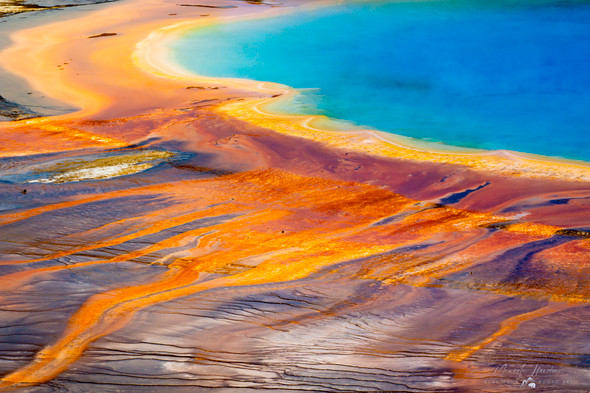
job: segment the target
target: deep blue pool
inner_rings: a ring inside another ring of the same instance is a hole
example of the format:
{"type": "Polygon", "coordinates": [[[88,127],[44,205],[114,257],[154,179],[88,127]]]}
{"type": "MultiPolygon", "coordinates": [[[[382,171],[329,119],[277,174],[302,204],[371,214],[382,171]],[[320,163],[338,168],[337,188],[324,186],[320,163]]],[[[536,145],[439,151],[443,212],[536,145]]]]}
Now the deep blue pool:
{"type": "Polygon", "coordinates": [[[194,30],[172,45],[174,61],[201,76],[234,77],[276,82],[302,89],[303,94],[290,106],[281,110],[296,113],[319,113],[400,135],[452,145],[488,149],[506,149],[590,161],[590,1],[522,1],[440,0],[434,1],[358,3],[341,5],[258,20],[235,22],[194,30]]]}

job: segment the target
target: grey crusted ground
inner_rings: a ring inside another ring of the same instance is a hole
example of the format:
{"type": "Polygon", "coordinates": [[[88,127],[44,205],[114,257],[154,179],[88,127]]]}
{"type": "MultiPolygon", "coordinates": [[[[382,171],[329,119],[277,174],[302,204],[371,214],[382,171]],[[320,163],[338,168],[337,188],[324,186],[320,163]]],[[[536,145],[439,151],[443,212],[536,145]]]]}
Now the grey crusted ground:
{"type": "Polygon", "coordinates": [[[20,0],[7,0],[5,1],[0,1],[0,16],[5,16],[16,13],[26,12],[69,7],[83,5],[93,4],[116,1],[117,0],[65,0],[67,1],[59,0],[30,0],[26,1],[20,0]]]}

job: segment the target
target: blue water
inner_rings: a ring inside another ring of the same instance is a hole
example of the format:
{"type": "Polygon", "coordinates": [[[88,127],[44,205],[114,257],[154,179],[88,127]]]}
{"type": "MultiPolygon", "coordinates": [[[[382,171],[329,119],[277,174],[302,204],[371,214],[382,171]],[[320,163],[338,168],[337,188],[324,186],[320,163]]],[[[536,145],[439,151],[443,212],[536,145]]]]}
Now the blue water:
{"type": "Polygon", "coordinates": [[[173,57],[179,64],[198,74],[219,77],[233,77],[276,82],[302,89],[303,94],[287,110],[293,113],[317,113],[405,136],[459,146],[488,149],[504,149],[590,161],[590,1],[531,1],[439,0],[429,1],[350,4],[252,21],[233,22],[195,30],[173,44],[173,57]]]}

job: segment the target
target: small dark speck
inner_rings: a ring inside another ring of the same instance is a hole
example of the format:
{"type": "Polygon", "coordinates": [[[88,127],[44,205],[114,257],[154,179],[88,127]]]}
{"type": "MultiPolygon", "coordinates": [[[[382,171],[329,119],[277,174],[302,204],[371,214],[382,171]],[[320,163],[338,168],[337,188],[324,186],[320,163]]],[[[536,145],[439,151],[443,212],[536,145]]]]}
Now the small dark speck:
{"type": "Polygon", "coordinates": [[[549,202],[552,204],[559,205],[568,204],[570,200],[571,199],[562,198],[564,199],[558,199],[550,200],[549,202]]]}
{"type": "Polygon", "coordinates": [[[22,195],[23,194],[26,194],[28,192],[26,191],[28,190],[25,189],[21,190],[22,195]]]}
{"type": "Polygon", "coordinates": [[[102,33],[100,34],[94,35],[87,37],[90,38],[97,38],[104,37],[115,36],[118,34],[116,33],[102,33]]]}

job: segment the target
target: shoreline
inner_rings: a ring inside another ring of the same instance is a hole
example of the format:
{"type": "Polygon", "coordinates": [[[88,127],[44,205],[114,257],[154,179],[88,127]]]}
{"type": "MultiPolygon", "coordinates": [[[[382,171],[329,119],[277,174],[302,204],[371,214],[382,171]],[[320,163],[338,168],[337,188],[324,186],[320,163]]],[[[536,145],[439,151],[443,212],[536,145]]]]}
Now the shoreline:
{"type": "MultiPolygon", "coordinates": [[[[193,152],[218,154],[221,158],[211,161],[223,168],[239,154],[237,168],[290,170],[283,162],[276,161],[278,154],[272,150],[297,141],[304,150],[312,145],[337,157],[343,171],[350,170],[354,165],[348,154],[369,167],[394,168],[401,172],[396,180],[385,180],[390,174],[380,174],[376,180],[356,171],[342,176],[349,180],[370,184],[381,182],[381,187],[389,187],[423,201],[432,203],[483,188],[492,181],[498,183],[497,197],[492,190],[488,200],[468,202],[459,207],[466,210],[493,212],[509,203],[500,196],[505,193],[526,194],[533,184],[547,196],[551,193],[585,191],[588,184],[573,181],[572,177],[557,177],[573,166],[561,163],[553,173],[530,172],[532,159],[525,160],[524,173],[514,173],[515,158],[507,158],[513,167],[492,167],[502,163],[486,161],[472,154],[436,153],[399,146],[381,138],[374,131],[336,132],[315,128],[311,122],[321,120],[323,116],[290,116],[269,114],[259,108],[277,93],[289,94],[293,91],[275,83],[202,77],[188,73],[166,59],[166,42],[175,39],[175,33],[194,26],[195,22],[186,18],[163,26],[161,17],[154,18],[148,14],[149,23],[119,31],[116,35],[88,41],[89,35],[102,32],[104,26],[85,26],[85,18],[73,20],[84,33],[65,45],[59,38],[63,32],[56,29],[56,37],[39,36],[37,32],[55,28],[57,24],[45,25],[16,34],[21,46],[12,47],[11,51],[23,52],[38,40],[49,42],[40,48],[40,53],[61,57],[74,53],[81,58],[88,57],[88,61],[72,71],[67,66],[60,71],[69,78],[86,65],[101,71],[100,77],[58,80],[44,87],[48,93],[64,93],[61,88],[66,81],[75,81],[65,93],[67,97],[83,96],[86,101],[81,111],[59,116],[26,120],[3,124],[5,131],[13,131],[19,139],[33,131],[34,150],[25,145],[22,151],[7,139],[4,153],[0,148],[0,157],[12,157],[75,150],[125,148],[155,137],[169,142],[180,136],[193,152]],[[189,111],[187,118],[194,123],[198,118],[186,107],[206,101],[205,112],[218,115],[212,122],[225,123],[229,118],[237,129],[228,131],[225,138],[201,128],[195,136],[189,136],[178,130],[174,120],[161,129],[125,128],[124,132],[108,127],[109,122],[150,122],[150,118],[176,117],[180,111],[189,111]],[[241,132],[250,138],[251,132],[239,120],[255,126],[269,138],[262,145],[244,144],[245,153],[238,149],[226,151],[223,145],[241,132]],[[433,183],[424,190],[403,191],[402,184],[415,173],[434,178],[433,183]],[[127,62],[112,64],[108,55],[116,53],[127,62]],[[48,51],[54,41],[71,52],[48,51]],[[161,93],[157,96],[144,94],[148,88],[161,93]],[[85,129],[79,126],[95,123],[97,127],[85,129]],[[442,184],[447,177],[454,177],[450,185],[442,184]],[[275,138],[268,130],[278,131],[275,138]],[[162,64],[169,67],[158,70],[162,64]],[[194,101],[196,93],[201,100],[194,101]]],[[[508,222],[507,227],[526,233],[541,233],[547,237],[562,230],[577,228],[572,222],[585,223],[585,219],[569,220],[549,214],[547,218],[528,213],[522,215],[504,214],[497,217],[508,222]]],[[[93,14],[96,20],[112,23],[110,6],[93,14]]],[[[252,13],[239,13],[224,18],[260,17],[260,9],[252,13]]],[[[131,8],[140,1],[116,3],[112,7],[131,8]]],[[[216,23],[219,19],[207,18],[199,22],[205,24],[216,23]]],[[[555,164],[540,162],[536,169],[550,166],[555,164]]],[[[312,172],[314,176],[333,178],[320,172],[312,172]]],[[[273,14],[282,10],[270,9],[263,14],[273,14]]],[[[294,171],[308,175],[307,168],[294,171]]],[[[321,165],[331,165],[327,158],[321,165]]],[[[342,175],[335,170],[335,179],[342,175]]]]}
{"type": "Polygon", "coordinates": [[[508,175],[490,167],[472,170],[480,158],[469,156],[472,166],[441,163],[445,155],[400,148],[370,132],[325,132],[319,118],[267,115],[263,105],[277,93],[291,94],[293,90],[271,83],[185,76],[154,68],[166,55],[166,41],[198,19],[204,25],[225,18],[246,18],[293,10],[230,0],[187,6],[168,0],[128,0],[104,6],[84,16],[14,32],[15,45],[1,53],[0,62],[47,95],[82,108],[78,112],[1,124],[0,161],[1,178],[0,312],[10,337],[0,345],[6,356],[0,366],[0,392],[38,386],[40,390],[182,392],[215,389],[347,391],[351,380],[366,382],[356,390],[396,391],[401,385],[417,391],[478,387],[500,362],[519,359],[523,346],[505,347],[524,338],[530,364],[564,364],[564,376],[580,385],[590,383],[579,363],[568,363],[583,337],[578,322],[590,297],[587,254],[590,249],[590,182],[508,175]],[[547,340],[547,330],[561,330],[557,344],[547,340]]]}
{"type": "MultiPolygon", "coordinates": [[[[168,76],[184,80],[223,84],[242,89],[249,89],[256,92],[270,93],[273,97],[245,100],[219,105],[216,110],[233,117],[286,134],[311,139],[334,147],[355,150],[379,156],[432,162],[464,165],[476,170],[490,171],[504,175],[586,182],[590,182],[590,163],[583,161],[508,150],[485,150],[473,148],[467,148],[440,143],[426,142],[383,131],[356,126],[352,129],[339,125],[347,122],[347,119],[332,119],[322,115],[295,115],[276,113],[269,110],[268,106],[280,100],[288,99],[298,93],[296,89],[270,81],[260,81],[232,78],[218,78],[195,74],[174,63],[167,47],[169,43],[176,40],[186,32],[210,25],[197,22],[188,21],[183,23],[164,27],[153,33],[137,45],[137,50],[134,54],[135,62],[140,68],[159,76],[168,76]]],[[[239,20],[272,17],[273,14],[239,18],[239,20]]],[[[236,19],[235,16],[218,20],[212,23],[226,23],[236,19]]]]}
{"type": "MultiPolygon", "coordinates": [[[[321,115],[286,115],[269,111],[267,105],[299,93],[290,87],[272,82],[210,77],[193,74],[172,61],[167,45],[186,32],[196,28],[236,20],[265,18],[313,7],[328,7],[338,5],[330,0],[303,4],[288,4],[278,7],[270,7],[260,11],[266,4],[254,5],[255,11],[243,5],[233,8],[207,9],[205,16],[198,10],[192,14],[208,17],[204,19],[186,17],[172,23],[167,23],[164,17],[150,18],[152,29],[144,25],[136,42],[129,42],[133,46],[130,64],[126,65],[127,69],[133,67],[169,83],[206,83],[216,86],[224,86],[243,92],[240,102],[235,100],[215,106],[215,111],[281,133],[313,140],[331,147],[367,153],[375,156],[438,163],[463,165],[472,169],[511,176],[581,182],[590,182],[590,163],[568,159],[504,150],[487,151],[421,141],[390,133],[359,127],[350,128],[342,125],[347,119],[331,119],[321,115]]],[[[29,45],[32,37],[39,51],[52,43],[50,39],[33,37],[33,33],[23,38],[28,30],[14,32],[12,45],[1,52],[5,55],[2,64],[4,68],[33,84],[33,88],[53,97],[66,105],[75,103],[79,110],[60,114],[56,116],[39,118],[40,123],[52,119],[86,118],[93,114],[107,112],[121,102],[112,94],[98,94],[102,89],[94,86],[88,91],[68,83],[73,94],[67,94],[64,83],[59,81],[46,92],[47,84],[29,77],[36,72],[21,71],[22,62],[11,63],[7,58],[24,54],[18,49],[20,45],[29,45]]],[[[115,6],[133,8],[134,2],[114,2],[98,11],[115,6]]],[[[37,75],[47,74],[47,68],[36,67],[37,75]]],[[[126,70],[128,75],[136,75],[136,69],[126,70]]]]}

